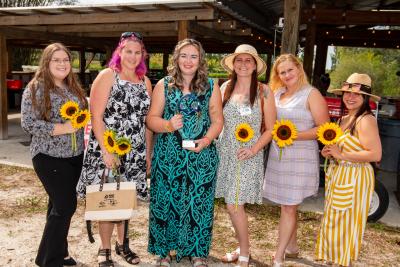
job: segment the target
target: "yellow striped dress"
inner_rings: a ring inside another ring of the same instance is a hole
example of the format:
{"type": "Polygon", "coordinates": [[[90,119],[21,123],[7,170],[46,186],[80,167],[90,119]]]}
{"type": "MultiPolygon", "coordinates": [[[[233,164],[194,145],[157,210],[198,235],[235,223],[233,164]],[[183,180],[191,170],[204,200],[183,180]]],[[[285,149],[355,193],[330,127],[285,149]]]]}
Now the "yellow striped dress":
{"type": "MultiPolygon", "coordinates": [[[[323,260],[344,266],[349,266],[351,262],[357,260],[359,253],[368,215],[369,206],[374,188],[375,179],[373,169],[370,163],[355,163],[341,160],[337,161],[332,160],[327,171],[325,181],[325,200],[324,215],[321,224],[316,246],[316,260],[323,260]]],[[[358,138],[354,136],[347,130],[339,140],[338,145],[342,151],[361,151],[363,148],[358,138]]]]}

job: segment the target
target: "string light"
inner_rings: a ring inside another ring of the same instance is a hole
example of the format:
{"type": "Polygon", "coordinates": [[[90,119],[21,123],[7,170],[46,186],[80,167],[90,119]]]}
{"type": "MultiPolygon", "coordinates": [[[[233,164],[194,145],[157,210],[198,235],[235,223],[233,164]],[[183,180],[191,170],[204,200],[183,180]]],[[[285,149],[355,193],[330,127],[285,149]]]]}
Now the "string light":
{"type": "Polygon", "coordinates": [[[255,36],[253,35],[255,34],[251,33],[251,37],[255,36]]]}
{"type": "Polygon", "coordinates": [[[364,42],[364,46],[366,46],[366,44],[368,43],[364,42]]]}
{"type": "Polygon", "coordinates": [[[389,29],[388,34],[391,34],[391,31],[389,29]]]}
{"type": "Polygon", "coordinates": [[[221,23],[221,18],[218,18],[218,23],[221,23]]]}
{"type": "Polygon", "coordinates": [[[330,34],[329,33],[329,31],[326,31],[326,35],[330,34]]]}
{"type": "Polygon", "coordinates": [[[375,30],[372,30],[372,33],[375,34],[375,30]]]}
{"type": "Polygon", "coordinates": [[[373,45],[376,46],[376,43],[374,41],[373,45]]]}
{"type": "Polygon", "coordinates": [[[344,36],[342,34],[341,39],[344,39],[344,36]]]}
{"type": "Polygon", "coordinates": [[[231,28],[233,28],[234,24],[233,26],[233,22],[231,22],[230,27],[231,28]]]}

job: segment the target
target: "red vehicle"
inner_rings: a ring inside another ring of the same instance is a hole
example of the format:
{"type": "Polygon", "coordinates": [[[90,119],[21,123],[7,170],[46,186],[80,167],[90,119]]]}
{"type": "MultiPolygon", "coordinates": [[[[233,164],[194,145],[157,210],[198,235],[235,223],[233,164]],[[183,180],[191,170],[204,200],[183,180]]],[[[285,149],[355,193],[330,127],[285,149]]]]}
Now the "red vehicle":
{"type": "MultiPolygon", "coordinates": [[[[377,166],[374,165],[375,175],[375,187],[370,206],[368,217],[368,222],[374,222],[380,219],[384,215],[388,208],[389,204],[389,196],[387,191],[383,183],[378,180],[379,179],[377,170],[377,166]]],[[[326,102],[327,101],[329,112],[330,117],[332,121],[336,121],[340,116],[341,98],[333,97],[325,97],[326,102]]],[[[325,175],[323,165],[324,159],[321,158],[320,178],[320,186],[324,186],[324,179],[325,175]]],[[[370,101],[370,105],[371,109],[377,118],[378,111],[378,106],[376,102],[370,101]]]]}

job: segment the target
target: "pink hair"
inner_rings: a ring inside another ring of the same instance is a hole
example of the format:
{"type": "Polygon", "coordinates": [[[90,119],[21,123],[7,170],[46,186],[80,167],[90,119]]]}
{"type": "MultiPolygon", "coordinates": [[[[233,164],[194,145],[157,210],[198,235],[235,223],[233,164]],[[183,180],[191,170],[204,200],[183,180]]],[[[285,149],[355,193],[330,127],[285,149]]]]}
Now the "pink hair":
{"type": "Polygon", "coordinates": [[[121,72],[121,58],[119,54],[121,50],[125,47],[128,41],[132,41],[137,42],[141,45],[142,49],[142,58],[135,70],[135,74],[141,79],[144,77],[147,72],[147,67],[145,63],[145,59],[146,59],[148,55],[146,50],[145,49],[143,42],[134,36],[131,36],[131,37],[123,39],[119,42],[118,46],[114,51],[111,59],[108,64],[108,67],[118,72],[121,72]]]}

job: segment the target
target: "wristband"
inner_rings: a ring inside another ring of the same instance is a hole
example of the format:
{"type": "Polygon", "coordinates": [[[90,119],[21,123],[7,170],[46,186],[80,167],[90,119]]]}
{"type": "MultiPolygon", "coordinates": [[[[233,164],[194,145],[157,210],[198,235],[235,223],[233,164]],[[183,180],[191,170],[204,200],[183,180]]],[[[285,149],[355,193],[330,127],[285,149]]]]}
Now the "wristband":
{"type": "Polygon", "coordinates": [[[168,121],[164,124],[164,128],[168,133],[169,131],[169,133],[174,131],[173,127],[172,126],[170,121],[168,121]]]}

